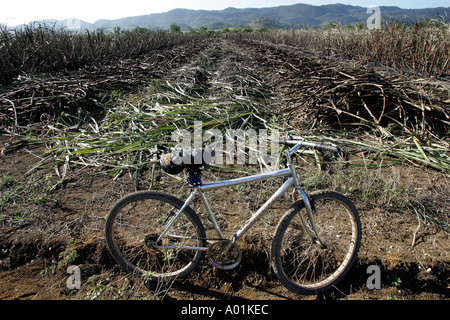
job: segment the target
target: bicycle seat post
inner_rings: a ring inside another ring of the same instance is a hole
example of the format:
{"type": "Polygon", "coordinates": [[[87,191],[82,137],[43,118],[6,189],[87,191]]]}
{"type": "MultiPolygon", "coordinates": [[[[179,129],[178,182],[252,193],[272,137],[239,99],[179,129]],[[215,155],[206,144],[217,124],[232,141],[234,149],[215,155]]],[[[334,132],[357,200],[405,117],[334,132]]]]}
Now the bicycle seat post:
{"type": "Polygon", "coordinates": [[[187,180],[188,184],[192,187],[197,187],[202,185],[201,174],[199,171],[195,172],[190,171],[187,180]]]}

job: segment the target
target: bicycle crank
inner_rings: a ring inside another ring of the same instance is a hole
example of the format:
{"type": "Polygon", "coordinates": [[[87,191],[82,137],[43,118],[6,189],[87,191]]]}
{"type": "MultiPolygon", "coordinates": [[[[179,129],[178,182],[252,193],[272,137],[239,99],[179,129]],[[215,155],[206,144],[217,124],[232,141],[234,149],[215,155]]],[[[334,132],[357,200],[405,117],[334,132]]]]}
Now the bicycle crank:
{"type": "Polygon", "coordinates": [[[215,267],[221,269],[227,270],[235,268],[241,262],[242,256],[242,252],[239,246],[235,243],[230,244],[230,240],[222,240],[217,242],[212,243],[208,248],[207,252],[207,256],[210,263],[215,267]]]}

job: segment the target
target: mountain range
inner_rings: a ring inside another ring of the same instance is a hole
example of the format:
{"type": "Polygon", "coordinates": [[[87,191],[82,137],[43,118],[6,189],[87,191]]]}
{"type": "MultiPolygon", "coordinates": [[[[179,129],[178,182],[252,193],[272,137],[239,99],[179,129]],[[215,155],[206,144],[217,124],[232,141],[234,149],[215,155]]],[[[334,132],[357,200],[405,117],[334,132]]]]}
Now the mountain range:
{"type": "MultiPolygon", "coordinates": [[[[52,20],[46,20],[45,22],[72,29],[91,29],[102,28],[113,29],[118,27],[125,30],[140,27],[152,29],[168,29],[174,23],[181,27],[181,30],[196,29],[202,27],[206,27],[211,30],[227,27],[245,27],[257,21],[259,26],[270,28],[295,28],[307,26],[312,27],[323,26],[331,22],[343,25],[365,22],[371,15],[365,7],[337,4],[317,6],[298,3],[293,5],[263,8],[253,8],[239,9],[231,7],[223,10],[203,10],[175,9],[164,13],[160,13],[130,17],[112,20],[101,19],[92,24],[78,19],[68,19],[60,21],[52,20]]],[[[392,21],[399,21],[413,23],[421,19],[436,18],[447,23],[450,21],[450,8],[403,9],[395,6],[380,6],[382,18],[392,21]]]]}

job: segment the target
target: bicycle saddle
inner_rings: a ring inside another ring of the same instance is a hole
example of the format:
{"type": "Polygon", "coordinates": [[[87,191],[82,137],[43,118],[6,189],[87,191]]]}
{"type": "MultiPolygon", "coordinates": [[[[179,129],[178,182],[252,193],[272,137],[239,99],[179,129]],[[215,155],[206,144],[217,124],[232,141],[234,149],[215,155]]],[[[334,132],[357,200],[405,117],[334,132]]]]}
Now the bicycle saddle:
{"type": "Polygon", "coordinates": [[[170,151],[164,152],[161,156],[160,162],[162,169],[166,172],[170,174],[177,174],[181,172],[186,169],[191,173],[200,174],[200,169],[209,165],[211,162],[215,154],[214,150],[207,148],[199,148],[195,149],[177,149],[170,151]]]}

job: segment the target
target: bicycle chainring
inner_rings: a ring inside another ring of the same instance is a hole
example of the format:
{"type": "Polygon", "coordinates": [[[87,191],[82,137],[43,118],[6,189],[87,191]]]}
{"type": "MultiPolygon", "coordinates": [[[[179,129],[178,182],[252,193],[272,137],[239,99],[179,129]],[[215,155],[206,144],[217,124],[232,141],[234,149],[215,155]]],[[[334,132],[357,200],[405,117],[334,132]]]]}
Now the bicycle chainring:
{"type": "Polygon", "coordinates": [[[215,267],[221,269],[227,270],[232,269],[237,266],[241,262],[242,256],[242,252],[240,248],[236,243],[232,243],[227,252],[226,249],[230,244],[230,240],[222,240],[217,242],[212,243],[208,248],[207,252],[207,256],[210,263],[215,267]]]}

